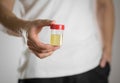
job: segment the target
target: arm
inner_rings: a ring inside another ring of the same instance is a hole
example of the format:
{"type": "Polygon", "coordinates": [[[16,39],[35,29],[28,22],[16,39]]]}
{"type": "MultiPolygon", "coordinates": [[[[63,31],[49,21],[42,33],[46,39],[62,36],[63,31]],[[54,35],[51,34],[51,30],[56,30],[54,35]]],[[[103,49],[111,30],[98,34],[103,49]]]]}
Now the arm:
{"type": "Polygon", "coordinates": [[[98,11],[98,18],[100,18],[99,21],[101,25],[100,26],[102,35],[103,43],[103,54],[100,65],[102,66],[100,67],[104,67],[106,63],[111,61],[111,57],[112,45],[113,38],[114,26],[114,12],[113,1],[111,0],[98,0],[98,8],[96,9],[98,9],[97,13],[98,11]]]}
{"type": "Polygon", "coordinates": [[[52,54],[58,47],[56,47],[46,44],[42,43],[39,39],[38,34],[42,29],[44,26],[48,26],[50,25],[52,21],[50,20],[40,20],[42,19],[38,20],[28,21],[21,19],[17,17],[16,16],[13,12],[12,14],[12,11],[15,0],[0,0],[0,23],[6,27],[4,28],[6,28],[12,31],[16,36],[20,36],[22,35],[21,32],[22,29],[26,31],[28,35],[27,34],[28,39],[27,42],[29,49],[31,49],[33,53],[35,53],[36,56],[40,58],[44,58],[52,54]]]}
{"type": "Polygon", "coordinates": [[[0,0],[0,23],[2,23],[5,27],[6,28],[12,31],[16,36],[20,36],[21,34],[21,28],[26,29],[24,27],[27,22],[28,21],[25,21],[16,17],[17,16],[13,13],[12,12],[15,0],[0,0]]]}

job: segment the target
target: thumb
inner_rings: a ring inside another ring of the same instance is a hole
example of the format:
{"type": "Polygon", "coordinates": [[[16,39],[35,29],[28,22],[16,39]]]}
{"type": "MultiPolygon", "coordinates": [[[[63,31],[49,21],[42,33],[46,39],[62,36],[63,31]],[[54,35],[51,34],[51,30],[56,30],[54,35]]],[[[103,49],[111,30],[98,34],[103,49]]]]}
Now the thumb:
{"type": "Polygon", "coordinates": [[[49,26],[55,21],[45,19],[43,20],[35,20],[31,22],[32,26],[31,24],[32,27],[28,30],[30,38],[31,37],[37,37],[38,35],[38,34],[44,26],[49,26]]]}
{"type": "Polygon", "coordinates": [[[50,26],[54,21],[53,20],[49,20],[45,19],[46,20],[41,20],[43,26],[50,26]]]}
{"type": "Polygon", "coordinates": [[[106,61],[107,62],[105,58],[103,57],[101,60],[100,65],[103,69],[106,65],[106,61]]]}
{"type": "Polygon", "coordinates": [[[41,27],[48,26],[49,26],[55,21],[51,20],[45,19],[42,19],[34,21],[37,23],[37,26],[41,27]]]}

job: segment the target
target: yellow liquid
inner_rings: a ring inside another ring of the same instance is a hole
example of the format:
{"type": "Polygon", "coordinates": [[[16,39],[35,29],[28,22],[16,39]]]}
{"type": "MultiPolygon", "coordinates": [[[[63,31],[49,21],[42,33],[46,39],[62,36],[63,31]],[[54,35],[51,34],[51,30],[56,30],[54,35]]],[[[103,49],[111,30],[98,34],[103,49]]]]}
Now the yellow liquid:
{"type": "Polygon", "coordinates": [[[58,34],[51,34],[51,40],[50,41],[51,45],[60,46],[61,42],[61,36],[58,34]]]}

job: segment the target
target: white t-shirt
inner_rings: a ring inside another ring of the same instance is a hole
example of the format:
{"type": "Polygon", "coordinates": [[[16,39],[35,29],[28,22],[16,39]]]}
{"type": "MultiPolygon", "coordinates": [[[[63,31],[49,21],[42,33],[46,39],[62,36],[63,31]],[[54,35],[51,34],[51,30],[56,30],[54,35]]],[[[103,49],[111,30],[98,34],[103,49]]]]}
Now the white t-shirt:
{"type": "MultiPolygon", "coordinates": [[[[96,17],[96,0],[19,0],[19,5],[15,5],[15,8],[20,7],[20,13],[23,19],[31,20],[40,19],[49,19],[57,21],[55,22],[63,25],[64,23],[65,27],[63,39],[63,45],[50,56],[46,58],[42,59],[36,57],[34,53],[30,52],[25,42],[25,47],[26,51],[25,55],[22,55],[21,58],[19,70],[21,74],[20,73],[20,78],[42,78],[57,77],[66,76],[83,73],[92,69],[98,66],[102,53],[102,45],[100,35],[100,33],[96,17]]],[[[49,37],[50,31],[49,27],[45,27],[40,33],[40,40],[45,43],[49,43],[49,37]]]]}

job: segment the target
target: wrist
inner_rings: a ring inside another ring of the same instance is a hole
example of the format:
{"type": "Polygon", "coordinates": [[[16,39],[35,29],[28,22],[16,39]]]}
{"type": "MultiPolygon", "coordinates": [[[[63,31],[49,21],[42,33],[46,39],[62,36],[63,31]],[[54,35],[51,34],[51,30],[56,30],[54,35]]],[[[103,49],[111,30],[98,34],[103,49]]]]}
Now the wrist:
{"type": "Polygon", "coordinates": [[[22,32],[19,34],[23,34],[21,33],[25,32],[27,33],[29,29],[30,28],[32,23],[31,22],[33,21],[27,21],[22,19],[18,19],[17,22],[17,23],[19,27],[19,31],[22,32]]]}
{"type": "Polygon", "coordinates": [[[106,51],[111,52],[112,50],[112,44],[108,45],[104,45],[103,50],[106,51]]]}
{"type": "Polygon", "coordinates": [[[12,19],[9,26],[8,24],[6,27],[10,27],[8,28],[17,34],[21,36],[22,36],[23,31],[26,31],[28,29],[27,24],[31,23],[30,22],[30,21],[23,20],[16,17],[12,17],[14,18],[10,18],[12,19]]]}

